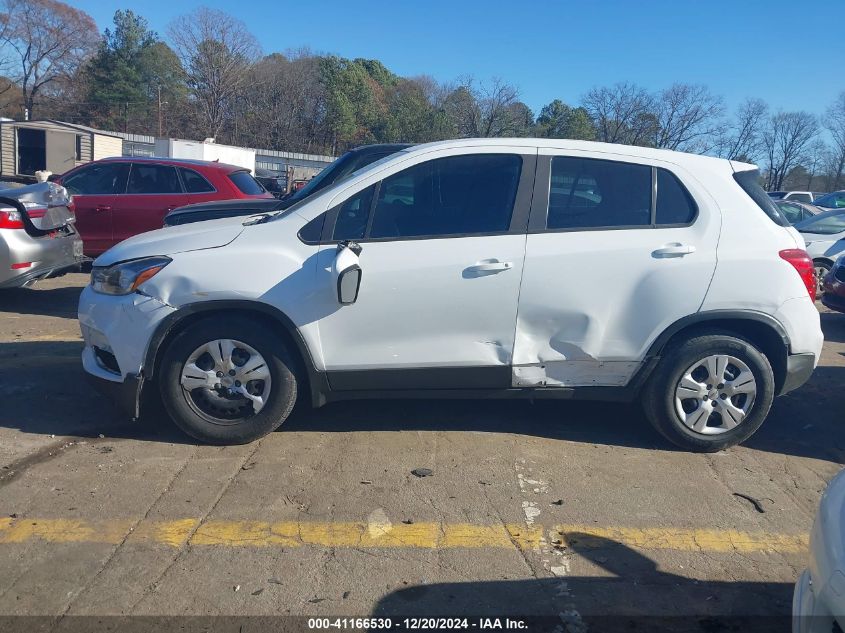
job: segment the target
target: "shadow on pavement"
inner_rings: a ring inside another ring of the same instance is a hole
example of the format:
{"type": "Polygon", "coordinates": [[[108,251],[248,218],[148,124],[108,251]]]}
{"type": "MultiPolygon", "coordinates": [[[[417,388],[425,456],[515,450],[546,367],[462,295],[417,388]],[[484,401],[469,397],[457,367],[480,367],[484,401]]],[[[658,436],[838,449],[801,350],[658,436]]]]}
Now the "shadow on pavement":
{"type": "Polygon", "coordinates": [[[822,312],[820,315],[822,328],[827,342],[841,343],[845,343],[845,313],[840,313],[832,312],[822,312]]]}
{"type": "Polygon", "coordinates": [[[530,631],[691,631],[789,631],[793,585],[789,583],[741,581],[700,581],[660,570],[650,558],[613,540],[577,533],[567,533],[564,542],[586,561],[574,560],[591,569],[592,575],[535,579],[417,585],[387,594],[374,608],[372,615],[400,620],[406,617],[527,617],[530,631]]]}
{"type": "MultiPolygon", "coordinates": [[[[541,400],[534,402],[519,400],[372,400],[333,403],[316,410],[300,403],[280,430],[303,432],[410,431],[463,431],[518,434],[577,442],[649,449],[676,450],[654,431],[636,404],[541,400]]],[[[0,384],[0,397],[5,404],[0,411],[0,426],[35,434],[121,437],[173,443],[196,443],[176,428],[156,400],[154,385],[149,383],[141,421],[132,423],[89,385],[80,364],[81,342],[33,342],[0,343],[0,372],[5,378],[0,384]]],[[[776,401],[767,422],[745,445],[762,451],[822,459],[838,463],[845,461],[845,428],[840,422],[845,405],[845,367],[820,366],[806,386],[776,401]]]]}
{"type": "Polygon", "coordinates": [[[82,341],[50,341],[45,342],[28,342],[0,343],[0,403],[0,427],[15,429],[31,434],[84,437],[96,437],[100,434],[113,438],[127,438],[174,443],[195,443],[175,427],[154,399],[143,420],[134,423],[114,408],[109,400],[97,392],[88,382],[82,369],[80,357],[82,341]]]}
{"type": "Polygon", "coordinates": [[[59,317],[76,319],[79,297],[87,281],[87,276],[73,275],[50,280],[39,281],[36,287],[11,289],[0,291],[0,312],[6,312],[20,314],[59,317]]]}

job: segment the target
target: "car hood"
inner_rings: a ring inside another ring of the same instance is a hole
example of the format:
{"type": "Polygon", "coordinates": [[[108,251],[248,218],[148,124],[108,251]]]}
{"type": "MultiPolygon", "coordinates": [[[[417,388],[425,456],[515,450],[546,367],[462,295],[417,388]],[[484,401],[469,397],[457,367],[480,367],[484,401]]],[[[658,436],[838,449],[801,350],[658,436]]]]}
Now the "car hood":
{"type": "Polygon", "coordinates": [[[170,255],[183,252],[222,247],[233,241],[244,229],[243,223],[246,218],[238,217],[180,225],[143,233],[132,237],[118,244],[98,257],[94,262],[94,266],[107,266],[121,261],[152,256],[170,255]]]}

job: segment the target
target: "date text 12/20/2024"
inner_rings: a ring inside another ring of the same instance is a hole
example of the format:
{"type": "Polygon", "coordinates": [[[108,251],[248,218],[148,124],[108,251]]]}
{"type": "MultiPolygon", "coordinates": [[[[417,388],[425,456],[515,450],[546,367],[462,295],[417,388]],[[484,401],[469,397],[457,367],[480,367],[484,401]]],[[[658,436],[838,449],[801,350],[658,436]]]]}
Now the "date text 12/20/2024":
{"type": "Polygon", "coordinates": [[[340,617],[338,618],[309,618],[307,625],[309,630],[328,630],[332,629],[355,630],[423,630],[427,631],[471,629],[484,630],[524,630],[528,629],[527,621],[516,618],[499,618],[495,617],[469,618],[418,617],[398,619],[384,618],[356,618],[340,617]]]}

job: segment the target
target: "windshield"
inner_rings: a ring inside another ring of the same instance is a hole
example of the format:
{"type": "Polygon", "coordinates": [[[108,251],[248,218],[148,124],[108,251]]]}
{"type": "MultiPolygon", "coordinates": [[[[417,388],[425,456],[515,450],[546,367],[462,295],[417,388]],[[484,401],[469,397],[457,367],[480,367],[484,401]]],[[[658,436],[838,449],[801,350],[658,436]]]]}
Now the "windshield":
{"type": "Polygon", "coordinates": [[[815,199],[813,202],[814,205],[829,208],[845,208],[845,190],[828,194],[815,199]]]}
{"type": "Polygon", "coordinates": [[[801,223],[796,227],[803,233],[810,233],[828,235],[839,233],[845,231],[845,212],[830,215],[817,217],[809,219],[801,223]]]}
{"type": "Polygon", "coordinates": [[[351,152],[347,152],[321,171],[315,176],[301,189],[290,196],[289,200],[298,201],[307,197],[316,191],[333,182],[338,175],[342,175],[345,166],[351,156],[351,152]]]}
{"type": "Polygon", "coordinates": [[[775,192],[768,192],[768,194],[771,198],[776,199],[783,199],[786,194],[786,192],[777,191],[775,192]]]}

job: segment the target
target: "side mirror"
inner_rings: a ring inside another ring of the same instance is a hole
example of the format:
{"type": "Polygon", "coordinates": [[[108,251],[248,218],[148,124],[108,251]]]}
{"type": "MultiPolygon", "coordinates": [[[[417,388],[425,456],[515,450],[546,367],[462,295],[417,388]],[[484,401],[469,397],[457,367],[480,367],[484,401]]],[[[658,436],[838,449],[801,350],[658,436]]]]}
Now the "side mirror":
{"type": "Polygon", "coordinates": [[[336,281],[336,286],[338,302],[342,305],[350,305],[356,302],[358,296],[362,275],[362,271],[359,264],[359,256],[363,248],[357,243],[349,241],[339,242],[333,268],[333,275],[336,281]]]}

